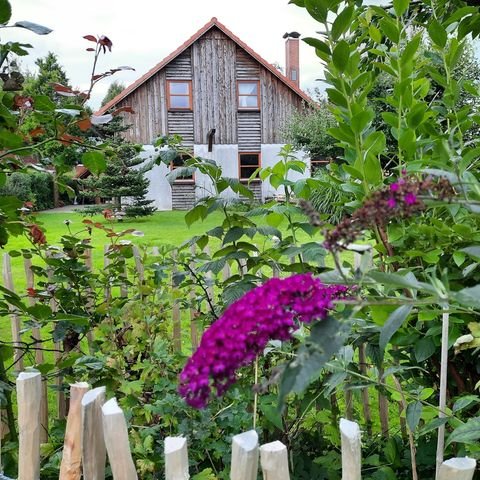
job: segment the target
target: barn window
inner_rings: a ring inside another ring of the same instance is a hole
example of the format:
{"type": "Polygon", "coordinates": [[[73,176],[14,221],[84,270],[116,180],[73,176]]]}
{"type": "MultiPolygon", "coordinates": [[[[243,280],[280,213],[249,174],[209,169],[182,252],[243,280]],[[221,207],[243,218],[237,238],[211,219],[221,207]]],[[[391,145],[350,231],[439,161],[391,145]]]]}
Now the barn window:
{"type": "Polygon", "coordinates": [[[191,81],[184,81],[186,80],[179,81],[173,80],[167,82],[167,94],[168,110],[192,110],[192,86],[191,81]]]}
{"type": "MultiPolygon", "coordinates": [[[[172,171],[180,167],[184,167],[185,161],[192,157],[188,154],[179,154],[170,164],[170,170],[172,171]]],[[[178,182],[193,182],[194,180],[194,176],[193,174],[191,175],[178,177],[175,181],[178,182]]]]}
{"type": "Polygon", "coordinates": [[[240,179],[245,180],[249,179],[253,174],[260,166],[260,153],[252,153],[239,153],[239,161],[240,179]]]}
{"type": "Polygon", "coordinates": [[[238,108],[242,110],[258,110],[260,107],[259,93],[260,89],[258,81],[237,81],[238,103],[238,108]]]}

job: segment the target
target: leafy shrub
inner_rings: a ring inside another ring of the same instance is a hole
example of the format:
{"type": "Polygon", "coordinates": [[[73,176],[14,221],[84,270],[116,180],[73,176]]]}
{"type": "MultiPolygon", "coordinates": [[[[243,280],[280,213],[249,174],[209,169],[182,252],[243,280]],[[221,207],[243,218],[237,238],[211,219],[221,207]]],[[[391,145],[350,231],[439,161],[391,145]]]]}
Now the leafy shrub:
{"type": "Polygon", "coordinates": [[[32,173],[25,173],[13,172],[7,179],[6,183],[0,190],[0,196],[15,196],[25,202],[32,202],[36,210],[43,210],[53,207],[53,179],[50,174],[38,172],[32,173]]]}
{"type": "MultiPolygon", "coordinates": [[[[329,165],[325,168],[320,168],[315,171],[315,178],[320,181],[311,193],[310,200],[315,209],[323,216],[325,221],[334,224],[338,223],[344,216],[347,212],[346,204],[346,196],[342,186],[343,181],[336,177],[330,169],[329,165]]],[[[338,173],[339,169],[337,165],[332,168],[338,173]]]]}

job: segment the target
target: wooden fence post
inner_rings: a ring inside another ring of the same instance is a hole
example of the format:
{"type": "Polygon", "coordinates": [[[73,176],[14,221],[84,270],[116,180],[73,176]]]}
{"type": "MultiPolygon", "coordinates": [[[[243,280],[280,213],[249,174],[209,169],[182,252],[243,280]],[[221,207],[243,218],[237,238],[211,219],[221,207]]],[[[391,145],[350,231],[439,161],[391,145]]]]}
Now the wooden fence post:
{"type": "Polygon", "coordinates": [[[122,410],[118,405],[116,399],[112,398],[104,404],[102,408],[103,422],[103,430],[107,452],[114,480],[137,480],[137,475],[131,453],[129,443],[127,426],[124,414],[122,410]]]}
{"type": "MultiPolygon", "coordinates": [[[[372,420],[369,395],[368,386],[366,386],[361,390],[363,413],[367,430],[367,434],[370,436],[372,433],[372,420]]],[[[359,347],[359,367],[360,371],[363,376],[368,376],[366,356],[366,347],[365,343],[361,343],[359,347]]]]}
{"type": "Polygon", "coordinates": [[[82,407],[82,429],[83,433],[82,444],[82,450],[83,476],[84,480],[103,480],[105,476],[106,452],[102,423],[102,412],[101,408],[105,401],[105,387],[98,387],[85,393],[81,401],[82,407]]]}
{"type": "Polygon", "coordinates": [[[41,374],[38,372],[21,372],[17,378],[16,383],[18,411],[19,441],[19,453],[18,480],[39,480],[40,476],[40,424],[41,382],[41,374]]]}
{"type": "Polygon", "coordinates": [[[186,480],[190,479],[189,472],[188,454],[187,447],[187,440],[183,437],[167,437],[165,440],[164,450],[165,456],[165,480],[186,480]]]}
{"type": "MultiPolygon", "coordinates": [[[[190,308],[190,331],[191,337],[192,353],[196,350],[199,344],[199,330],[198,319],[199,313],[197,309],[193,307],[193,302],[196,297],[195,286],[189,291],[189,298],[192,305],[190,308]]],[[[194,243],[190,248],[192,255],[195,255],[196,249],[194,243]]],[[[193,271],[195,269],[195,265],[193,261],[190,263],[190,267],[193,271]]]]}
{"type": "Polygon", "coordinates": [[[80,480],[81,476],[82,440],[82,400],[85,394],[90,388],[89,384],[85,382],[79,382],[70,385],[70,406],[67,421],[64,439],[64,443],[62,459],[60,470],[59,480],[80,480]]]}
{"type": "MultiPolygon", "coordinates": [[[[379,413],[382,435],[388,439],[389,433],[389,424],[388,405],[388,401],[385,395],[384,396],[379,388],[378,395],[379,413]]],[[[378,370],[379,383],[384,383],[384,369],[380,367],[378,370]]]]}
{"type": "MultiPolygon", "coordinates": [[[[42,378],[42,393],[40,409],[40,420],[41,424],[40,439],[40,443],[46,443],[48,439],[48,400],[47,381],[42,378]]],[[[32,269],[32,262],[30,258],[24,258],[24,268],[26,277],[27,289],[34,289],[35,287],[34,275],[32,269]]],[[[35,363],[39,365],[44,363],[44,356],[43,351],[40,347],[35,350],[35,363]]],[[[32,330],[32,336],[35,341],[40,342],[41,340],[41,335],[40,328],[34,327],[32,330]]],[[[32,307],[36,304],[36,300],[34,296],[29,296],[28,298],[30,307],[32,307]]]]}
{"type": "Polygon", "coordinates": [[[340,419],[341,446],[342,458],[342,480],[361,480],[361,434],[358,424],[345,419],[340,419]]]}
{"type": "Polygon", "coordinates": [[[175,352],[181,352],[182,346],[182,341],[181,322],[181,318],[180,303],[176,297],[178,290],[176,287],[174,278],[176,273],[177,273],[176,264],[177,251],[172,251],[172,258],[174,261],[174,265],[172,271],[172,277],[171,281],[172,289],[172,312],[173,334],[173,348],[175,352]]]}
{"type": "Polygon", "coordinates": [[[260,461],[264,480],[290,480],[288,464],[288,454],[286,446],[278,440],[261,446],[260,449],[260,461]]]}
{"type": "MultiPolygon", "coordinates": [[[[20,323],[20,319],[13,306],[10,306],[11,326],[12,341],[14,346],[14,353],[15,371],[22,371],[24,367],[23,360],[22,351],[18,348],[21,344],[21,339],[20,332],[21,328],[20,323]]],[[[8,289],[14,292],[13,276],[12,275],[10,254],[6,253],[3,256],[3,276],[4,286],[8,289]]]]}
{"type": "MultiPolygon", "coordinates": [[[[104,245],[104,272],[108,272],[108,268],[110,263],[110,260],[108,256],[109,250],[109,245],[104,245]]],[[[104,289],[104,298],[107,303],[111,300],[111,288],[107,285],[104,289]]]]}
{"type": "Polygon", "coordinates": [[[258,435],[255,430],[250,430],[250,431],[240,434],[234,436],[232,440],[232,451],[231,472],[230,476],[231,480],[257,480],[259,450],[258,441],[258,435]]]}
{"type": "MultiPolygon", "coordinates": [[[[91,248],[86,250],[85,265],[89,272],[93,272],[93,262],[92,253],[93,253],[91,248]]],[[[87,307],[89,315],[95,307],[94,293],[90,287],[87,291],[88,299],[87,307]]],[[[93,343],[94,343],[93,333],[90,328],[86,334],[90,354],[94,353],[93,343]]]]}
{"type": "Polygon", "coordinates": [[[472,480],[475,470],[476,466],[476,462],[474,459],[466,457],[457,457],[444,461],[440,467],[438,476],[437,480],[472,480]]]}
{"type": "MultiPolygon", "coordinates": [[[[140,290],[143,284],[145,276],[144,264],[143,263],[138,246],[134,245],[133,248],[133,253],[136,271],[138,276],[139,290],[140,290]]],[[[141,296],[141,291],[140,294],[141,296]]]]}

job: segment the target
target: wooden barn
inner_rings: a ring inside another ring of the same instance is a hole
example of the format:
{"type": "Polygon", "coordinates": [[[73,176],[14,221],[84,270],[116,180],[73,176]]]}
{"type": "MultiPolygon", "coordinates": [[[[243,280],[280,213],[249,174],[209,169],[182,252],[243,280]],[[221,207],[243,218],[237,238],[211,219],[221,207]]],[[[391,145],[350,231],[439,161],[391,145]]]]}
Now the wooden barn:
{"type": "MultiPolygon", "coordinates": [[[[246,180],[258,166],[272,165],[278,161],[278,153],[285,142],[282,134],[285,123],[294,110],[302,108],[312,100],[299,88],[299,34],[286,34],[286,76],[249,47],[214,17],[209,22],[171,54],[104,106],[99,113],[105,113],[114,107],[131,106],[136,114],[126,116],[124,121],[131,126],[125,133],[126,139],[144,144],[147,152],[153,149],[148,147],[160,135],[180,134],[184,145],[190,148],[194,155],[212,159],[222,166],[225,176],[246,180]],[[208,149],[209,139],[214,147],[208,149]]],[[[165,179],[168,167],[163,165],[150,171],[150,197],[155,200],[158,209],[188,209],[209,189],[208,179],[200,175],[176,181],[172,186],[165,179]]],[[[275,194],[275,190],[266,182],[251,182],[256,198],[260,201],[275,194]]],[[[173,169],[182,162],[179,160],[169,167],[173,169]]]]}

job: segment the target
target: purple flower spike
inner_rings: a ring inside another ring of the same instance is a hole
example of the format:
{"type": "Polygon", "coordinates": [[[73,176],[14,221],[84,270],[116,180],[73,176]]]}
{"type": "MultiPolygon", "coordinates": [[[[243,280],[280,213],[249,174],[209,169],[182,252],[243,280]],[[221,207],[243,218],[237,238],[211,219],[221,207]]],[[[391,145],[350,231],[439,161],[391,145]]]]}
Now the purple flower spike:
{"type": "Polygon", "coordinates": [[[390,184],[390,191],[395,192],[399,190],[399,184],[397,182],[390,184]]]}
{"type": "Polygon", "coordinates": [[[395,208],[397,204],[395,199],[392,197],[390,197],[387,202],[388,207],[393,209],[394,208],[395,208]]]}
{"type": "Polygon", "coordinates": [[[324,319],[333,305],[333,300],[344,297],[349,287],[341,285],[325,285],[310,274],[299,274],[284,279],[274,278],[269,280],[263,285],[253,289],[227,308],[221,317],[206,330],[197,351],[191,356],[180,375],[180,383],[179,392],[190,406],[201,409],[206,406],[213,390],[221,397],[236,380],[236,370],[253,362],[256,356],[261,353],[270,340],[288,341],[298,326],[298,322],[310,323],[315,320],[324,319]]]}
{"type": "Polygon", "coordinates": [[[404,200],[407,205],[413,205],[416,203],[417,199],[416,195],[410,192],[409,192],[405,194],[404,200]]]}

